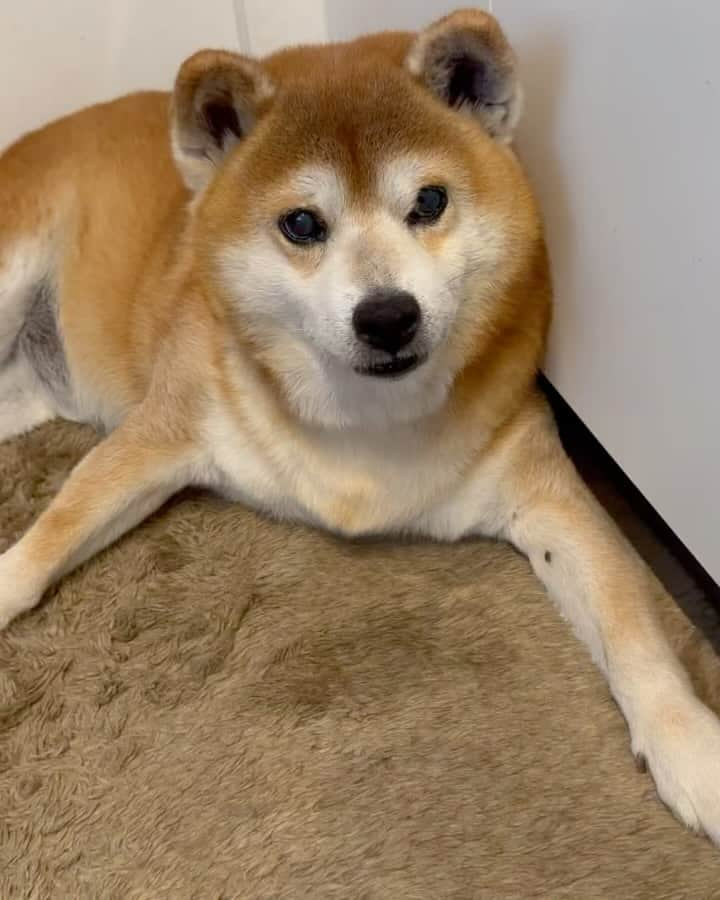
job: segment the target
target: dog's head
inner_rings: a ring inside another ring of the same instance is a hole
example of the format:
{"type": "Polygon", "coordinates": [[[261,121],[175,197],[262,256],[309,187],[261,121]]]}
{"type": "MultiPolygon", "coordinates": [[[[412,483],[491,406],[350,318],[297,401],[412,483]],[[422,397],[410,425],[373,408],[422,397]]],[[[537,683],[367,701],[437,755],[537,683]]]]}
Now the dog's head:
{"type": "Polygon", "coordinates": [[[459,371],[481,355],[512,318],[514,328],[523,311],[515,285],[533,265],[542,243],[536,212],[524,176],[508,145],[520,112],[521,98],[513,54],[494,18],[480,11],[460,11],[417,34],[387,33],[345,44],[288,49],[260,62],[226,52],[204,51],[190,58],[180,70],[173,100],[173,150],[185,182],[198,193],[195,234],[204,275],[211,289],[225,299],[241,336],[301,418],[326,425],[378,424],[413,419],[439,408],[459,371]]]}

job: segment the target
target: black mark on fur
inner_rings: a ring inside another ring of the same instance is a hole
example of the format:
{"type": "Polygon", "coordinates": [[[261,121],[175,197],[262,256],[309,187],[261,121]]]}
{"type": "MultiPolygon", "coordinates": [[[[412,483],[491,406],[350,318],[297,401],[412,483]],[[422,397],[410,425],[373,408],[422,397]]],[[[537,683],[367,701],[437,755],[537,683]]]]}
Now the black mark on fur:
{"type": "Polygon", "coordinates": [[[552,562],[552,553],[548,550],[546,550],[544,556],[545,561],[549,564],[552,562]]]}
{"type": "Polygon", "coordinates": [[[647,761],[645,757],[641,752],[635,756],[635,760],[637,771],[641,773],[647,773],[647,761]]]}

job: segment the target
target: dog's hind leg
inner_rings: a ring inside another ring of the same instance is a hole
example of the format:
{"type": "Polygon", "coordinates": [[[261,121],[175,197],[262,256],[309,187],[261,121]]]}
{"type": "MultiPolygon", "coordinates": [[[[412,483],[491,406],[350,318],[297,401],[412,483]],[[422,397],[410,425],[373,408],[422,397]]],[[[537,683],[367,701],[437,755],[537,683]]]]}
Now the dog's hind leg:
{"type": "Polygon", "coordinates": [[[0,443],[31,430],[35,427],[56,417],[57,413],[43,388],[39,383],[35,373],[27,359],[18,353],[0,365],[0,443]]]}

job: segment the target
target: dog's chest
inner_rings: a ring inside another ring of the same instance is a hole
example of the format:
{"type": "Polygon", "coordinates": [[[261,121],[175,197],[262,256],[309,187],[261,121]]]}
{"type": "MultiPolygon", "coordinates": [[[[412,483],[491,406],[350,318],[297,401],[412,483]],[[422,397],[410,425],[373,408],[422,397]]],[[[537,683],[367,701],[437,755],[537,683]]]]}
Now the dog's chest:
{"type": "Polygon", "coordinates": [[[354,436],[339,434],[331,438],[296,431],[290,440],[285,434],[252,435],[224,416],[213,420],[208,434],[219,485],[224,494],[279,517],[307,522],[344,535],[361,535],[394,532],[426,532],[428,515],[449,491],[449,478],[440,461],[424,450],[418,436],[409,431],[400,435],[354,436]]]}

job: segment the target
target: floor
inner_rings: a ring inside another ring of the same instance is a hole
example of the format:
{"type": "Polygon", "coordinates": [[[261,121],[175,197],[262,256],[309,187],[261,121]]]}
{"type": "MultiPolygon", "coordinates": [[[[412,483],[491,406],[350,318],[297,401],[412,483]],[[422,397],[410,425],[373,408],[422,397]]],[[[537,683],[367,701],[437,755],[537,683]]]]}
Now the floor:
{"type": "Polygon", "coordinates": [[[690,619],[716,643],[720,645],[720,587],[713,582],[682,544],[628,480],[591,434],[551,387],[544,382],[544,387],[555,410],[565,447],[588,484],[690,619]]]}
{"type": "MultiPolygon", "coordinates": [[[[46,603],[0,636],[0,897],[279,897],[552,898],[718,898],[720,853],[682,828],[656,799],[652,780],[633,765],[626,726],[589,655],[551,605],[523,559],[499,541],[371,542],[352,546],[315,530],[268,522],[241,507],[195,495],[176,502],[60,583],[46,603]]],[[[94,441],[90,431],[54,422],[0,448],[0,532],[13,535],[43,507],[49,493],[94,441]]],[[[702,644],[688,666],[691,676],[714,672],[714,654],[702,644]]],[[[678,644],[695,643],[685,621],[678,621],[678,644]]]]}

